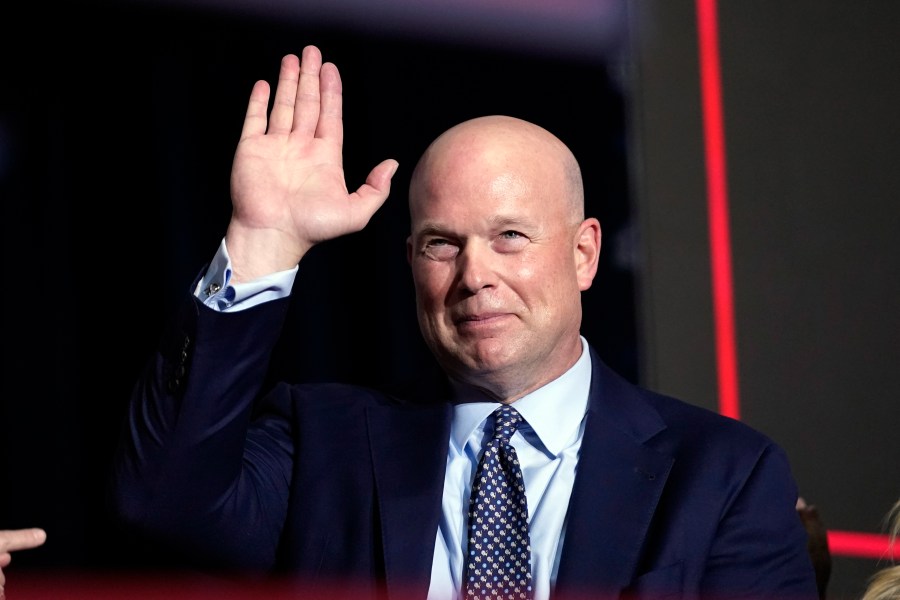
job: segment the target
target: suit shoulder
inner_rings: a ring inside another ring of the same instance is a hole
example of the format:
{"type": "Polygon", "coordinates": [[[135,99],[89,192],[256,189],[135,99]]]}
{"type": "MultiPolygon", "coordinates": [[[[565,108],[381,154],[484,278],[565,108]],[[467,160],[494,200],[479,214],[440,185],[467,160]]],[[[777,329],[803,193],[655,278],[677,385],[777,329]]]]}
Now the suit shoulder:
{"type": "Polygon", "coordinates": [[[767,436],[743,422],[673,396],[646,389],[640,387],[642,395],[646,400],[664,419],[670,427],[683,427],[689,429],[697,429],[726,432],[735,435],[748,435],[752,437],[767,436]]]}
{"type": "Polygon", "coordinates": [[[732,464],[745,461],[755,463],[765,454],[773,453],[784,457],[785,451],[769,436],[746,423],[674,397],[644,389],[643,396],[659,414],[667,426],[660,434],[657,443],[666,446],[681,455],[691,454],[705,457],[704,462],[710,467],[717,463],[732,464]]]}

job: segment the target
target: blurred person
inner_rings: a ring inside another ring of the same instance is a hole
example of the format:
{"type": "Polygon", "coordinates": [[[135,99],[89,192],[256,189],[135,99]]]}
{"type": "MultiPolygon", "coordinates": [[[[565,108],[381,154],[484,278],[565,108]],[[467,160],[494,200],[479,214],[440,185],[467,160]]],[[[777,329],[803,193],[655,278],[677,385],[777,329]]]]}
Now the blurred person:
{"type": "MultiPolygon", "coordinates": [[[[877,571],[870,579],[861,600],[900,600],[900,564],[895,564],[877,571]]],[[[900,538],[900,500],[898,500],[888,512],[885,518],[889,539],[890,554],[889,558],[893,563],[895,560],[895,551],[897,539],[900,538]]]]}
{"type": "MultiPolygon", "coordinates": [[[[258,80],[252,89],[231,172],[232,217],[213,260],[202,268],[134,390],[112,482],[114,507],[126,523],[189,555],[196,554],[224,569],[285,575],[303,580],[355,586],[356,596],[444,599],[481,596],[486,572],[466,560],[486,549],[474,532],[482,456],[500,456],[498,469],[513,473],[501,495],[519,495],[518,561],[527,573],[515,598],[607,597],[817,598],[805,529],[794,510],[798,494],[784,450],[742,422],[633,385],[607,367],[581,333],[581,293],[592,286],[602,241],[599,221],[585,216],[580,165],[562,141],[536,124],[500,114],[476,118],[451,127],[429,145],[413,170],[409,191],[411,229],[407,244],[421,334],[446,374],[446,385],[426,398],[399,399],[372,389],[342,384],[279,384],[264,390],[265,375],[293,293],[315,293],[315,281],[294,281],[299,263],[314,245],[362,230],[387,198],[397,161],[381,161],[353,193],[346,185],[343,169],[342,87],[339,71],[313,46],[284,57],[269,114],[270,86],[258,80]]],[[[491,549],[507,552],[506,538],[491,549]]]]}

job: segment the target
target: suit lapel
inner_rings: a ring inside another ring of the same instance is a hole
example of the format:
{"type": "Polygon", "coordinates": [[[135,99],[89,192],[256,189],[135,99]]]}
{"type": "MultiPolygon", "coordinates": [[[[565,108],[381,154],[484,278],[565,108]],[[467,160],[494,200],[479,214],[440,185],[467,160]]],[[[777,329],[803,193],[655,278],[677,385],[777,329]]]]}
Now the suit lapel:
{"type": "MultiPolygon", "coordinates": [[[[592,349],[593,370],[589,404],[576,480],[570,501],[555,593],[563,595],[602,590],[617,592],[628,585],[634,575],[642,546],[674,459],[646,443],[666,427],[661,418],[630,384],[605,366],[592,349]]],[[[435,537],[439,522],[451,416],[450,404],[406,408],[380,407],[369,410],[370,444],[376,481],[388,595],[392,598],[425,598],[432,566],[435,537]]]]}
{"type": "Polygon", "coordinates": [[[566,531],[555,591],[560,594],[577,594],[589,590],[616,593],[628,584],[634,575],[641,548],[647,536],[648,528],[674,460],[671,456],[660,453],[644,442],[666,427],[655,410],[644,401],[631,385],[603,365],[598,356],[592,352],[593,370],[590,398],[577,474],[568,511],[566,531]]]}
{"type": "Polygon", "coordinates": [[[369,411],[370,442],[376,482],[388,593],[391,598],[425,597],[430,579],[436,533],[439,523],[449,435],[451,410],[448,404],[409,408],[381,407],[369,411]]]}

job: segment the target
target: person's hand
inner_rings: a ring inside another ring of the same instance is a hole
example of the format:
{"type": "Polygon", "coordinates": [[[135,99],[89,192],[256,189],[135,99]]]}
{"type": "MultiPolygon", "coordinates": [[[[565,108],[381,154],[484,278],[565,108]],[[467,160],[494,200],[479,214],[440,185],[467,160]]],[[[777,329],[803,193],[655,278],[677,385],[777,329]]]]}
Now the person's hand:
{"type": "Polygon", "coordinates": [[[282,59],[271,115],[267,118],[270,87],[266,81],[257,81],[252,90],[239,143],[235,154],[231,176],[232,216],[226,235],[226,244],[232,261],[234,281],[246,281],[273,272],[293,268],[314,244],[362,229],[388,197],[391,179],[399,164],[393,159],[384,160],[370,172],[365,183],[354,192],[348,192],[342,164],[343,125],[342,110],[342,83],[337,67],[331,63],[323,64],[320,50],[313,45],[303,49],[301,62],[293,53],[282,59]]]}
{"type": "Polygon", "coordinates": [[[4,589],[6,580],[2,569],[9,565],[12,559],[11,552],[26,549],[38,547],[44,543],[46,539],[46,534],[44,530],[39,528],[27,528],[29,529],[6,530],[0,530],[0,599],[4,598],[4,589]]]}
{"type": "Polygon", "coordinates": [[[820,599],[824,600],[832,568],[832,561],[829,548],[826,528],[816,506],[808,503],[803,497],[799,497],[796,503],[796,510],[807,532],[807,549],[814,567],[820,599]]]}

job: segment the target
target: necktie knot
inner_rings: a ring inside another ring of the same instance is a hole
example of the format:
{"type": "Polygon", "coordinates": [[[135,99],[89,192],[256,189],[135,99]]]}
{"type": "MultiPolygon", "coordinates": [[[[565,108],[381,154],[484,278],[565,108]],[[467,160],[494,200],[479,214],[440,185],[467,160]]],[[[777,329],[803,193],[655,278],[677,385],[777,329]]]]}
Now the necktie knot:
{"type": "Polygon", "coordinates": [[[522,416],[512,406],[504,405],[494,411],[495,421],[493,434],[493,438],[508,442],[517,429],[524,420],[522,416]]]}

